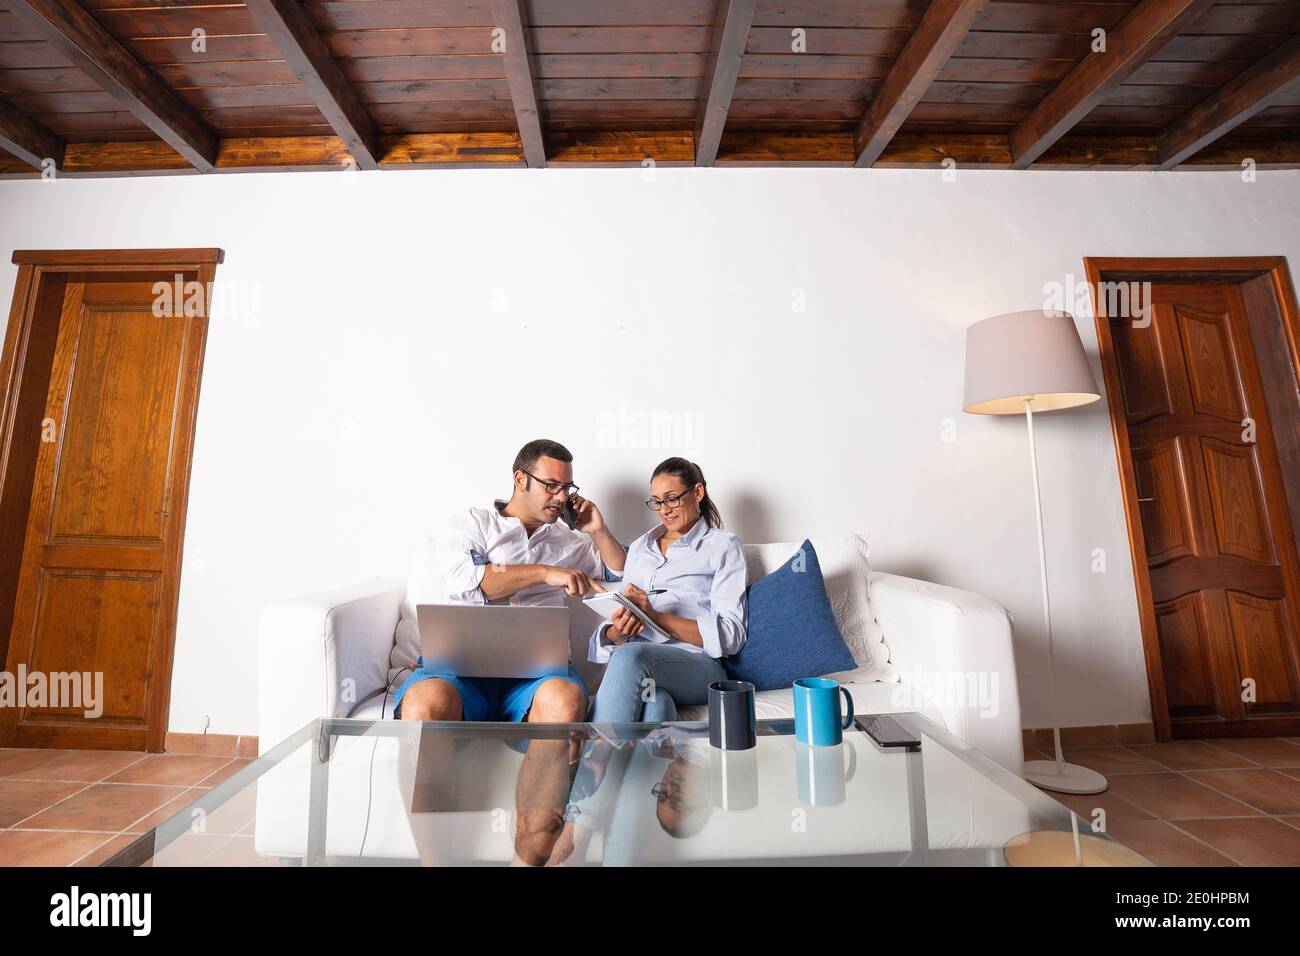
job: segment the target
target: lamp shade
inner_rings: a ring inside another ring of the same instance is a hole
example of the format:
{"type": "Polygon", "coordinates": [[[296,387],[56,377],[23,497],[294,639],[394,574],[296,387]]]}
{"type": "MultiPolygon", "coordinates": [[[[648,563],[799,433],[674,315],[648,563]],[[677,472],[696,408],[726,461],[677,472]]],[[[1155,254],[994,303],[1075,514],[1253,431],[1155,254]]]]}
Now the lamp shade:
{"type": "Polygon", "coordinates": [[[965,412],[994,415],[1025,414],[1027,402],[1034,412],[1058,410],[1093,403],[1101,397],[1072,316],[1035,310],[998,315],[976,323],[967,329],[964,400],[965,412]]]}

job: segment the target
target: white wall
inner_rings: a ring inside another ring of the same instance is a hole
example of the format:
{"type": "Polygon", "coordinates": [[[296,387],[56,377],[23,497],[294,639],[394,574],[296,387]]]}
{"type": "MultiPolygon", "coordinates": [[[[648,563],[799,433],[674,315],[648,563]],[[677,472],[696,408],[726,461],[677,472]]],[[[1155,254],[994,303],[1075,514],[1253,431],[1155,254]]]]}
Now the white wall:
{"type": "MultiPolygon", "coordinates": [[[[576,452],[576,477],[627,540],[649,525],[641,500],[653,464],[678,451],[701,463],[729,526],[750,541],[784,540],[851,529],[871,532],[876,566],[989,594],[1014,612],[1024,726],[1050,723],[1024,422],[961,413],[964,327],[990,314],[1041,306],[1045,282],[1082,282],[1082,256],[1285,254],[1300,264],[1300,172],[1263,172],[1253,184],[1233,174],[959,172],[953,183],[930,171],[740,170],[546,171],[262,175],[0,183],[0,300],[8,304],[17,270],[7,262],[13,248],[222,246],[228,257],[217,273],[228,314],[212,321],[202,386],[176,650],[170,729],[255,733],[255,645],[258,610],[274,598],[404,570],[413,522],[507,492],[509,462],[522,441],[544,434],[576,452]],[[680,417],[666,445],[635,427],[643,414],[680,417]],[[956,441],[944,441],[945,420],[955,422],[956,441]]],[[[1104,404],[1042,420],[1040,450],[1058,641],[1059,713],[1067,726],[1149,720],[1143,657],[1112,441],[1104,404]],[[1105,574],[1090,570],[1095,547],[1109,556],[1105,574]]],[[[1078,322],[1089,351],[1097,350],[1090,318],[1078,322]]]]}

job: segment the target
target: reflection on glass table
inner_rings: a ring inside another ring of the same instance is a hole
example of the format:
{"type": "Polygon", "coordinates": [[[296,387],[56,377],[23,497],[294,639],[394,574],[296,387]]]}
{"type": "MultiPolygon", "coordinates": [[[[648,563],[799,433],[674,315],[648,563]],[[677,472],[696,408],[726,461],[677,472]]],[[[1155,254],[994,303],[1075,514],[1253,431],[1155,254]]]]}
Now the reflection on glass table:
{"type": "Polygon", "coordinates": [[[550,724],[434,723],[332,719],[315,720],[109,860],[107,865],[590,865],[789,864],[1006,866],[1011,865],[1150,865],[1067,809],[921,715],[892,715],[922,743],[915,752],[880,747],[856,724],[837,747],[810,747],[796,741],[791,720],[759,720],[757,746],[747,751],[719,751],[708,744],[707,724],[550,724]]]}

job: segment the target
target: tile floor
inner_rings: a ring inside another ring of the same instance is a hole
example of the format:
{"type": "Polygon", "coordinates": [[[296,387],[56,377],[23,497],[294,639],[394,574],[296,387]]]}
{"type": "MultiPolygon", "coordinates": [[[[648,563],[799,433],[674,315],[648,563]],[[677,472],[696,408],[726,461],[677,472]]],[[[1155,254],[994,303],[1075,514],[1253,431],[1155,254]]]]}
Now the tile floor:
{"type": "MultiPolygon", "coordinates": [[[[245,758],[76,750],[0,749],[0,865],[96,866],[249,762],[245,758]]],[[[237,819],[230,819],[183,846],[186,862],[211,857],[257,863],[251,844],[252,808],[242,808],[237,819]]]]}
{"type": "MultiPolygon", "coordinates": [[[[1300,737],[1276,738],[1193,740],[1135,745],[1064,748],[1065,759],[1106,774],[1111,787],[1102,794],[1077,796],[1050,794],[1089,821],[1098,807],[1106,812],[1106,831],[1159,866],[1300,866],[1300,737]]],[[[1050,753],[1026,750],[1026,759],[1050,759],[1050,753]]]]}
{"type": "MultiPolygon", "coordinates": [[[[1105,809],[1107,831],[1160,866],[1300,865],[1300,737],[1194,741],[1065,749],[1066,758],[1108,775],[1110,790],[1095,796],[1052,795],[1090,821],[1096,808],[1105,809]]],[[[0,749],[0,865],[96,865],[248,763],[247,759],[208,756],[60,750],[0,749]]],[[[222,814],[213,814],[204,834],[192,834],[175,845],[170,863],[266,864],[252,851],[252,803],[237,798],[222,814]]],[[[1048,759],[1048,753],[1027,749],[1025,759],[1048,759]]]]}

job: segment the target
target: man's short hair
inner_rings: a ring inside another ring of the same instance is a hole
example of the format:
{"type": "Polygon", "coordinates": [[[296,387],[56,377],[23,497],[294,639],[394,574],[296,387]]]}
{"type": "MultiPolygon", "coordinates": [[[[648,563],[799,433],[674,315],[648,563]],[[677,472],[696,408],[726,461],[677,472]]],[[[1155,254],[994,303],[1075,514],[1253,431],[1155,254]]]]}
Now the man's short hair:
{"type": "Polygon", "coordinates": [[[533,469],[540,458],[547,457],[566,463],[572,462],[573,456],[565,447],[557,442],[546,439],[536,439],[525,444],[518,453],[514,461],[512,472],[520,471],[529,472],[533,469]]]}

